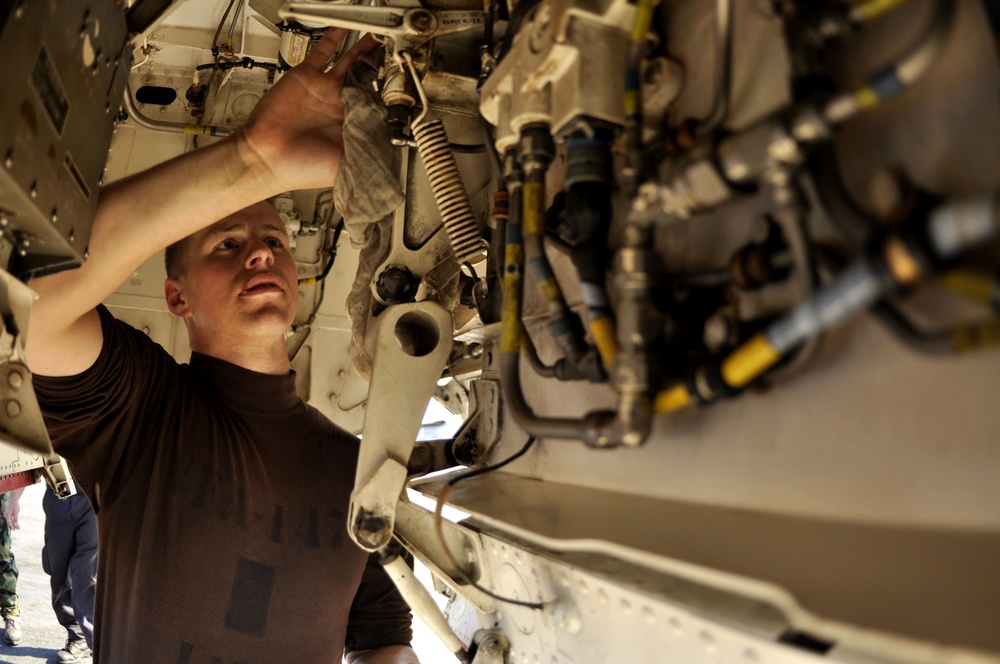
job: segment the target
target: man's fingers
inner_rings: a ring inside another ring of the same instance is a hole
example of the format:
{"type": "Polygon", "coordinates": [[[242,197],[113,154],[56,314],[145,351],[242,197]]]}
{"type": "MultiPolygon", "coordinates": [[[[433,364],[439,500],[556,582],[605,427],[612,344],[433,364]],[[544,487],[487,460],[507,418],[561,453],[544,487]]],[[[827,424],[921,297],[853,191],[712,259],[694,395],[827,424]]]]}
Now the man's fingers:
{"type": "Polygon", "coordinates": [[[304,60],[302,64],[318,69],[322,69],[341,46],[344,40],[351,30],[344,28],[332,28],[327,30],[322,39],[313,46],[304,60]]]}
{"type": "Polygon", "coordinates": [[[366,34],[347,52],[340,57],[332,68],[329,73],[336,78],[342,78],[354,65],[359,58],[376,50],[380,45],[370,34],[366,34]]]}

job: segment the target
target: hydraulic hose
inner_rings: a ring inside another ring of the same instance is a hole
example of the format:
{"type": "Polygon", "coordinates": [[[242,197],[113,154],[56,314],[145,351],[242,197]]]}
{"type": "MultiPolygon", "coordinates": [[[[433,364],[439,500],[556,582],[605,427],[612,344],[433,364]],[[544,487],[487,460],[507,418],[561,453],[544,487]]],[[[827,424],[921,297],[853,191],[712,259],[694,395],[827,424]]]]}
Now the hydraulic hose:
{"type": "Polygon", "coordinates": [[[578,136],[570,140],[566,153],[566,214],[568,225],[563,238],[572,246],[572,257],[579,275],[582,297],[588,311],[587,325],[605,370],[611,373],[618,351],[614,321],[606,290],[605,278],[607,237],[611,216],[612,177],[610,139],[578,136]]]}
{"type": "MultiPolygon", "coordinates": [[[[933,15],[930,20],[927,34],[913,50],[899,61],[870,77],[867,83],[854,90],[840,95],[829,102],[823,111],[824,118],[831,124],[841,123],[863,111],[875,108],[913,85],[928,72],[937,61],[947,42],[957,11],[958,2],[935,2],[933,15]]],[[[877,3],[865,3],[873,6],[877,3]]]]}
{"type": "Polygon", "coordinates": [[[543,125],[529,125],[522,132],[520,159],[524,174],[522,198],[522,213],[524,256],[537,290],[547,305],[550,332],[562,351],[567,363],[573,366],[579,365],[587,350],[580,321],[568,306],[544,250],[545,216],[545,180],[547,167],[552,157],[553,147],[548,127],[543,125]]]}
{"type": "Polygon", "coordinates": [[[742,344],[726,357],[699,368],[688,380],[674,385],[656,395],[653,410],[658,413],[672,412],[695,403],[707,403],[726,396],[732,396],[776,364],[801,343],[841,324],[870,307],[896,287],[910,285],[950,261],[967,248],[993,237],[1000,229],[1000,207],[994,194],[950,203],[935,209],[923,225],[890,235],[878,242],[870,253],[847,267],[834,281],[763,331],[742,344]]]}
{"type": "Polygon", "coordinates": [[[938,281],[944,287],[950,291],[963,296],[971,300],[987,304],[1000,313],[1000,274],[967,270],[952,270],[941,275],[938,281]]]}
{"type": "Polygon", "coordinates": [[[549,305],[550,329],[566,355],[555,368],[558,377],[560,366],[582,356],[576,349],[586,350],[579,321],[566,305],[544,253],[545,170],[551,157],[551,138],[547,127],[529,125],[522,133],[519,154],[525,182],[521,184],[517,168],[510,168],[507,179],[511,200],[511,212],[507,228],[503,290],[504,298],[500,345],[500,376],[506,406],[517,425],[530,435],[542,438],[578,439],[593,447],[641,444],[648,435],[651,419],[650,371],[649,350],[658,329],[650,305],[651,286],[653,282],[652,233],[648,225],[632,224],[626,233],[626,246],[619,251],[616,262],[615,288],[621,294],[624,324],[617,331],[622,360],[614,360],[614,387],[619,399],[615,410],[593,411],[580,418],[537,417],[526,402],[520,383],[520,354],[527,354],[533,365],[539,365],[521,323],[524,263],[527,258],[540,292],[549,305]]]}
{"type": "Polygon", "coordinates": [[[642,175],[642,110],[641,87],[641,64],[646,45],[646,39],[651,25],[655,0],[638,0],[632,28],[630,32],[625,78],[624,103],[626,156],[624,171],[624,184],[627,196],[633,197],[642,175]]]}
{"type": "Polygon", "coordinates": [[[586,420],[562,418],[544,418],[536,416],[525,400],[520,386],[520,355],[525,335],[521,321],[521,301],[523,290],[524,259],[520,215],[517,211],[521,208],[522,188],[516,178],[508,177],[508,185],[511,197],[512,211],[507,228],[503,289],[503,310],[500,345],[501,357],[500,365],[501,381],[505,404],[517,424],[530,435],[541,437],[568,438],[585,438],[586,420]]]}
{"type": "Polygon", "coordinates": [[[911,1],[909,0],[862,0],[851,7],[847,13],[849,20],[856,23],[860,23],[870,21],[890,12],[911,1]]]}
{"type": "Polygon", "coordinates": [[[935,356],[955,356],[994,348],[1000,344],[1000,318],[995,317],[979,322],[938,331],[926,331],[917,325],[897,307],[884,300],[875,305],[872,311],[880,322],[902,341],[912,348],[922,353],[935,356]]]}

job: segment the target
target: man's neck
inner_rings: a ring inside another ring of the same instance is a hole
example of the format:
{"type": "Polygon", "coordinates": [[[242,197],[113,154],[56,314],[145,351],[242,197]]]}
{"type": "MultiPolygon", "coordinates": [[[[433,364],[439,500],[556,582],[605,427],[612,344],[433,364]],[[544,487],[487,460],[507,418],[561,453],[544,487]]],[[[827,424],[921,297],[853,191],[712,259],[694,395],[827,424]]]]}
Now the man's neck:
{"type": "Polygon", "coordinates": [[[242,339],[219,343],[191,338],[191,349],[201,354],[216,358],[255,372],[273,375],[283,375],[288,373],[291,367],[287,354],[287,346],[282,338],[267,342],[242,339]]]}

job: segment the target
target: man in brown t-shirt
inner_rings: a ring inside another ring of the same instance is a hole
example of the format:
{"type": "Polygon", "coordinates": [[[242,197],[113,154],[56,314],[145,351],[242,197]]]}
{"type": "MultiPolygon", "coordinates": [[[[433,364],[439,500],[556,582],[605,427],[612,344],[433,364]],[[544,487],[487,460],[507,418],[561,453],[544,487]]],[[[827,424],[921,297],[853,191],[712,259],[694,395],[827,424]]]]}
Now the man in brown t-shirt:
{"type": "Polygon", "coordinates": [[[66,457],[99,516],[100,560],[95,627],[95,658],[106,663],[337,662],[346,650],[348,662],[417,662],[409,644],[409,612],[382,570],[346,537],[345,517],[357,454],[357,441],[297,399],[283,337],[295,314],[297,293],[295,266],[282,225],[271,207],[256,202],[286,190],[332,186],[343,153],[340,84],[343,73],[374,44],[366,39],[324,72],[343,31],[319,42],[303,63],[286,74],[259,103],[246,126],[229,139],[187,154],[103,189],[92,231],[89,259],[81,269],[38,279],[31,284],[40,297],[33,310],[27,351],[56,451],[66,457]],[[180,365],[144,335],[112,318],[100,303],[156,252],[183,239],[164,290],[170,311],[186,320],[193,354],[190,365],[180,365]]]}

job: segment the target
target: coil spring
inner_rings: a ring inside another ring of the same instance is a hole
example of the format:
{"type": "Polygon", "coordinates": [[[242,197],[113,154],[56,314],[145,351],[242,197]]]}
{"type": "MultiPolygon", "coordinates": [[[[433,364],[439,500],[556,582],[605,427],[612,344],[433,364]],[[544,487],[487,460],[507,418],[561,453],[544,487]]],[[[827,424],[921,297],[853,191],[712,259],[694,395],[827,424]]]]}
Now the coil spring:
{"type": "Polygon", "coordinates": [[[484,242],[441,120],[433,119],[414,125],[412,131],[454,253],[458,262],[475,261],[481,257],[484,247],[484,242]]]}

